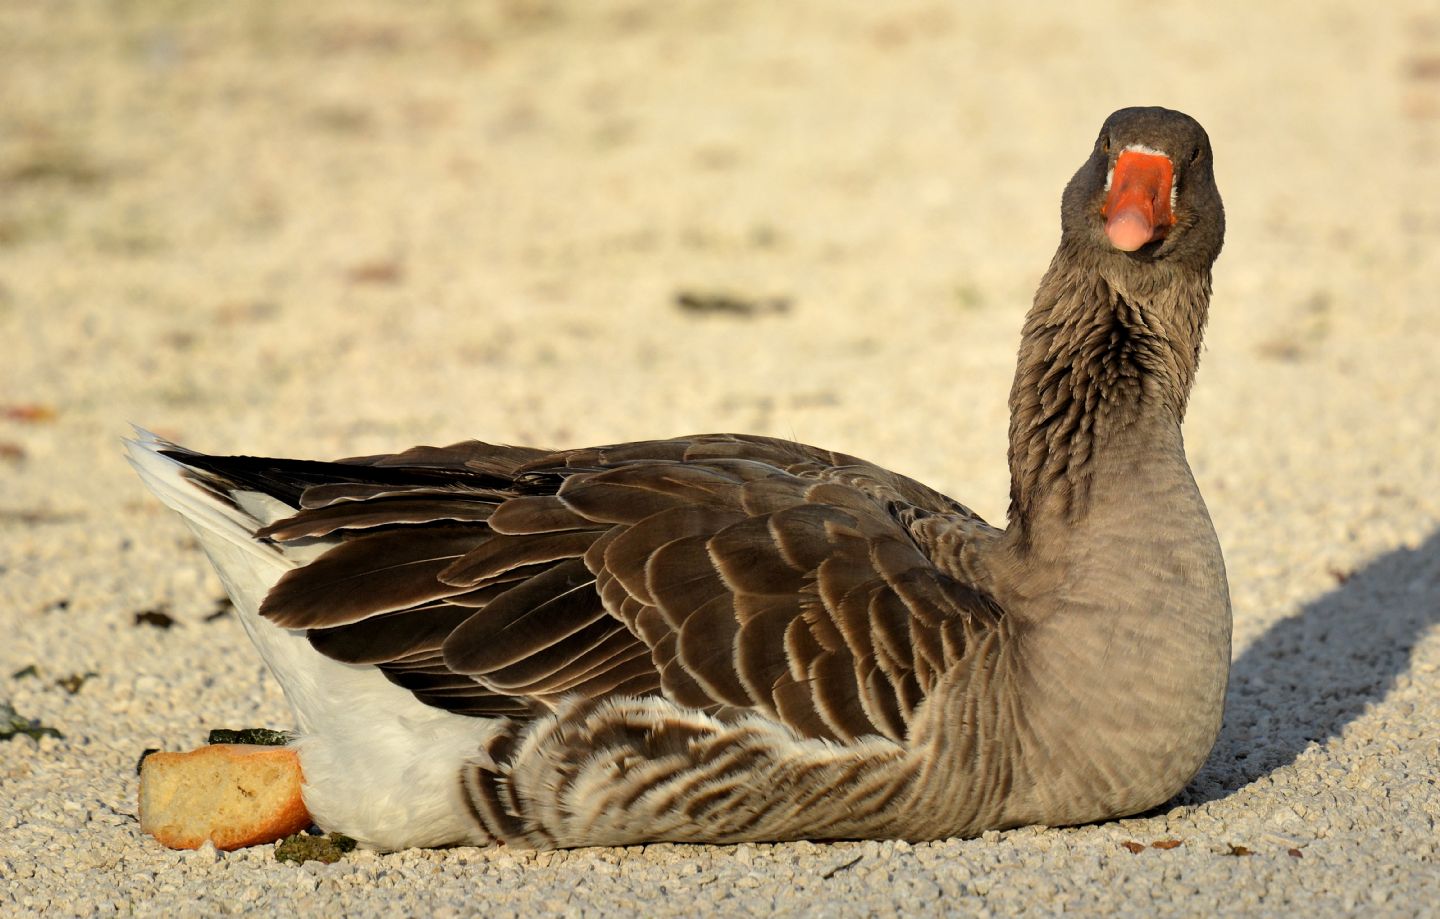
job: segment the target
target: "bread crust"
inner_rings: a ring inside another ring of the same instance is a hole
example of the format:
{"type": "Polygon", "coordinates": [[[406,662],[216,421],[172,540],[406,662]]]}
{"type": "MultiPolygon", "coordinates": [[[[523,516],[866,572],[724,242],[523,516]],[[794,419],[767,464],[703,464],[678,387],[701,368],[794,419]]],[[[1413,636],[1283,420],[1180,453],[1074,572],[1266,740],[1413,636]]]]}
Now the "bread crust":
{"type": "Polygon", "coordinates": [[[172,849],[196,849],[210,840],[217,849],[226,851],[268,843],[308,828],[312,821],[302,796],[303,775],[297,753],[288,747],[239,744],[213,744],[187,752],[156,752],[145,759],[140,772],[139,811],[141,829],[172,849]]]}

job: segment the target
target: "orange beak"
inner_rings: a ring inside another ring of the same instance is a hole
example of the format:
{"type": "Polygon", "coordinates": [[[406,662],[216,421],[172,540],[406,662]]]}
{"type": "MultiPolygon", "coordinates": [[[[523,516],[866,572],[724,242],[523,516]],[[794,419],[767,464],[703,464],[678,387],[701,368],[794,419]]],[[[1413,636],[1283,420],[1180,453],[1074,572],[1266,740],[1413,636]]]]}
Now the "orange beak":
{"type": "Polygon", "coordinates": [[[1106,219],[1106,234],[1113,246],[1121,251],[1132,252],[1149,243],[1163,238],[1175,221],[1170,205],[1173,171],[1169,157],[1132,151],[1121,152],[1116,162],[1109,191],[1101,212],[1106,219]]]}

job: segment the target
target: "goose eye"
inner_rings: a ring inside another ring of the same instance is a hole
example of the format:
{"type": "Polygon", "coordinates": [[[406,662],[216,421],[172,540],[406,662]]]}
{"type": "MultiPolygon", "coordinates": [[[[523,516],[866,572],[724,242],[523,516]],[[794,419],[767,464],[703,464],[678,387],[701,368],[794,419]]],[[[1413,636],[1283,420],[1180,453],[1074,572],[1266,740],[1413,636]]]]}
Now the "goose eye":
{"type": "Polygon", "coordinates": [[[1191,152],[1189,160],[1192,163],[1197,162],[1200,158],[1202,154],[1202,149],[1197,146],[1191,152]]]}
{"type": "Polygon", "coordinates": [[[1102,138],[1101,147],[1101,152],[1108,155],[1111,149],[1111,144],[1109,136],[1102,138]]]}

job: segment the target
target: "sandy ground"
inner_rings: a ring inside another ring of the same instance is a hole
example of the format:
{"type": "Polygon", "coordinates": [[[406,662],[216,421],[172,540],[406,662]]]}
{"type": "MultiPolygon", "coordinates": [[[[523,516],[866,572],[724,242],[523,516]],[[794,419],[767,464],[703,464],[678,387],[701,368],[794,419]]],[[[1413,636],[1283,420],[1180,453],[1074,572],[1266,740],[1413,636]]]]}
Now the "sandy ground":
{"type": "Polygon", "coordinates": [[[474,5],[19,2],[0,6],[0,700],[65,736],[0,741],[0,912],[184,914],[249,909],[356,915],[1019,913],[1162,914],[1273,913],[1435,915],[1440,903],[1440,393],[1440,12],[1430,3],[1005,4],[987,12],[932,2],[491,3],[474,5]],[[1235,607],[1235,663],[1225,728],[1209,763],[1176,802],[1142,818],[1068,830],[1026,829],[963,842],[597,849],[548,854],[468,849],[352,856],[334,866],[278,864],[268,846],[226,855],[168,852],[137,831],[135,761],[144,747],[191,748],[214,726],[288,725],[285,705],[231,616],[212,617],[221,590],[193,543],[123,465],[118,441],[132,420],[209,451],[333,457],[469,438],[563,446],[723,429],[775,434],[849,451],[936,484],[998,522],[1005,512],[1005,403],[1021,316],[1057,239],[1058,194],[1112,108],[1157,102],[1192,112],[1211,131],[1230,229],[1186,441],[1227,553],[1235,607]],[[789,309],[705,316],[676,306],[684,291],[786,299],[789,309]],[[168,630],[136,620],[146,610],[174,617],[168,630]],[[56,680],[92,673],[73,694],[56,680]]]}

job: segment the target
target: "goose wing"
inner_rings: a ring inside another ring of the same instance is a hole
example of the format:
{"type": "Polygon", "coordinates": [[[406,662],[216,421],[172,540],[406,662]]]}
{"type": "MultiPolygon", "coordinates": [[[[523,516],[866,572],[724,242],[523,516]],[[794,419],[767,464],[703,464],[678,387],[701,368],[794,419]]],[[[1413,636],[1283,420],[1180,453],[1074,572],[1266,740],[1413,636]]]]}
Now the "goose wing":
{"type": "Polygon", "coordinates": [[[344,461],[344,477],[312,474],[295,485],[298,512],[263,529],[260,536],[282,542],[333,541],[332,548],[277,582],[260,611],[282,627],[307,629],[314,648],[341,661],[375,665],[426,703],[470,714],[521,717],[553,708],[563,697],[662,694],[679,704],[717,713],[755,712],[785,723],[804,736],[844,740],[870,733],[902,739],[912,715],[939,677],[1001,613],[986,592],[933,560],[937,541],[954,551],[958,533],[993,532],[968,509],[919,484],[849,456],[769,438],[712,435],[552,453],[476,443],[344,461]]]}

